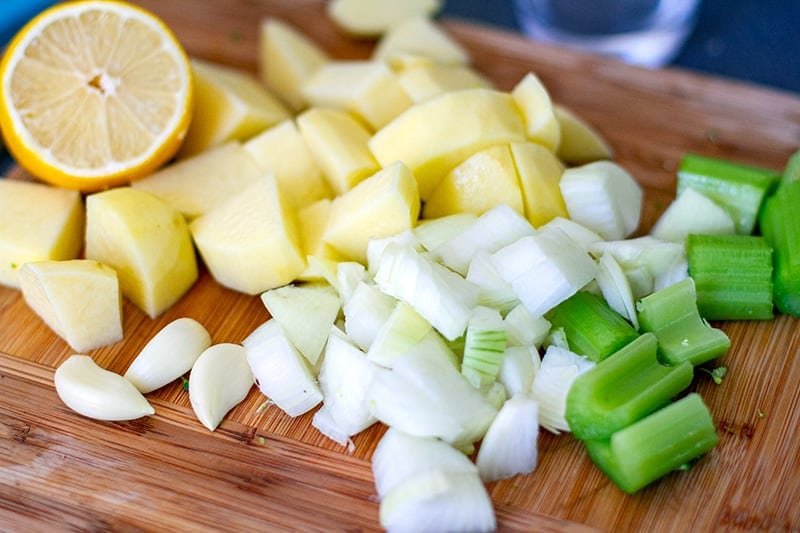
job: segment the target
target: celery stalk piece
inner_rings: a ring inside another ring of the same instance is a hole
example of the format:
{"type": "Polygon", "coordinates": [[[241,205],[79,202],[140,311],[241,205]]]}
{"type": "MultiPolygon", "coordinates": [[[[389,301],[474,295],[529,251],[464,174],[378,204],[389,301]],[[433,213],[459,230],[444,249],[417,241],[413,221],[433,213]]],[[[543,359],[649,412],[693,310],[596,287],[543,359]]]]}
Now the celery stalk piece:
{"type": "Polygon", "coordinates": [[[778,311],[800,318],[800,209],[800,180],[794,180],[783,183],[773,195],[767,199],[760,217],[760,228],[764,237],[774,250],[773,263],[773,299],[778,311]]]}
{"type": "Polygon", "coordinates": [[[580,291],[559,304],[545,316],[553,327],[563,327],[571,350],[597,363],[635,339],[639,334],[621,315],[609,307],[604,299],[588,291],[580,291]]]}
{"type": "Polygon", "coordinates": [[[689,273],[695,282],[697,297],[697,306],[701,316],[709,320],[767,320],[773,318],[772,279],[773,268],[772,249],[763,237],[746,235],[700,235],[690,234],[686,242],[689,273]]]}
{"type": "Polygon", "coordinates": [[[565,417],[574,436],[581,440],[599,440],[608,439],[614,433],[628,426],[665,405],[676,395],[690,385],[693,377],[693,366],[688,361],[672,367],[663,365],[657,360],[657,341],[654,333],[645,333],[602,361],[593,368],[575,379],[568,393],[565,417]]]}
{"type": "Polygon", "coordinates": [[[484,306],[478,306],[474,308],[467,326],[461,372],[472,385],[480,389],[491,385],[496,379],[500,368],[503,355],[507,345],[507,336],[503,319],[498,311],[484,306]]]}
{"type": "Polygon", "coordinates": [[[521,303],[535,316],[544,314],[593,280],[597,272],[597,265],[585,250],[568,237],[563,231],[555,228],[550,231],[524,237],[492,254],[492,259],[502,278],[511,284],[516,292],[521,303]]]}
{"type": "Polygon", "coordinates": [[[784,170],[781,183],[785,183],[795,181],[800,181],[800,150],[796,150],[789,158],[784,170]]]}
{"type": "Polygon", "coordinates": [[[684,242],[688,234],[692,233],[711,234],[735,234],[735,226],[730,214],[727,210],[702,193],[690,187],[683,189],[657,220],[650,232],[652,236],[668,241],[679,242],[684,242]]]}
{"type": "Polygon", "coordinates": [[[382,253],[375,277],[376,284],[383,292],[408,303],[424,318],[446,338],[451,341],[464,334],[473,307],[477,305],[479,294],[478,287],[444,266],[435,262],[428,256],[417,252],[413,247],[391,242],[382,253]]]}
{"type": "Polygon", "coordinates": [[[781,178],[781,174],[771,170],[737,163],[720,159],[692,154],[687,154],[681,160],[678,171],[677,188],[678,196],[687,188],[692,188],[706,196],[727,210],[733,220],[737,234],[752,234],[759,210],[763,201],[781,178]]]}
{"type": "Polygon", "coordinates": [[[608,440],[589,440],[583,441],[590,456],[596,465],[624,492],[632,494],[665,475],[702,456],[716,445],[718,438],[710,412],[698,393],[691,393],[681,399],[616,432],[608,440]]]}
{"type": "Polygon", "coordinates": [[[677,365],[687,360],[696,366],[721,356],[730,348],[730,340],[722,330],[712,327],[702,319],[697,308],[694,280],[690,277],[642,298],[636,303],[639,316],[640,330],[654,332],[658,341],[658,351],[660,359],[668,365],[677,365]]]}

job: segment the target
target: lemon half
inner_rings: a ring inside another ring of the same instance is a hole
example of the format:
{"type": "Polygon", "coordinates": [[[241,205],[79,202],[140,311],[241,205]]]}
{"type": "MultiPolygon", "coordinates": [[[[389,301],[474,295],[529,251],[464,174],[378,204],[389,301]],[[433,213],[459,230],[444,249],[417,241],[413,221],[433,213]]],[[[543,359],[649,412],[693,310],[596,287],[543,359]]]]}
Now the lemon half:
{"type": "Polygon", "coordinates": [[[193,101],[193,87],[191,69],[186,53],[173,33],[158,17],[138,7],[122,2],[100,0],[58,4],[40,14],[23,27],[10,43],[0,64],[1,95],[0,126],[6,145],[18,163],[35,177],[58,186],[90,192],[126,183],[150,173],[171,158],[179,148],[191,121],[193,101]]]}

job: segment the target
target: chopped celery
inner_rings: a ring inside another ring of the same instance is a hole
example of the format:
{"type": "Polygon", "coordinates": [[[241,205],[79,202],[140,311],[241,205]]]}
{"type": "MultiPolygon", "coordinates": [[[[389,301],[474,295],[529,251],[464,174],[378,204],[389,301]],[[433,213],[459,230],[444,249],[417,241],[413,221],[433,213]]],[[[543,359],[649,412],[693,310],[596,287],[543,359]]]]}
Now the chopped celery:
{"type": "Polygon", "coordinates": [[[589,455],[598,467],[624,492],[631,494],[663,476],[702,456],[716,445],[718,438],[710,412],[698,393],[692,393],[679,400],[614,433],[609,439],[584,441],[589,455]]]}
{"type": "Polygon", "coordinates": [[[725,353],[730,348],[730,340],[723,331],[712,327],[702,319],[697,308],[694,280],[689,277],[640,299],[637,303],[641,330],[654,332],[658,340],[658,355],[666,364],[677,365],[688,360],[695,366],[711,360],[725,353]]]}
{"type": "Polygon", "coordinates": [[[477,388],[482,388],[490,385],[496,380],[507,343],[507,336],[503,320],[499,312],[488,307],[476,306],[467,326],[461,372],[470,383],[477,388]]]}
{"type": "Polygon", "coordinates": [[[761,233],[774,250],[773,263],[773,299],[778,311],[800,318],[800,209],[800,180],[791,180],[783,183],[773,195],[766,200],[759,219],[761,233]]]}
{"type": "Polygon", "coordinates": [[[608,306],[604,299],[588,291],[580,291],[553,308],[545,317],[555,327],[563,327],[571,350],[597,363],[638,337],[636,330],[619,314],[608,306]]]}
{"type": "Polygon", "coordinates": [[[796,150],[790,157],[784,170],[782,178],[782,183],[785,183],[795,181],[800,181],[800,150],[796,150]]]}
{"type": "Polygon", "coordinates": [[[663,365],[657,360],[657,341],[654,333],[645,333],[599,363],[593,368],[576,378],[568,392],[565,416],[571,431],[577,439],[607,439],[616,432],[664,406],[676,395],[690,384],[693,377],[693,367],[688,361],[672,367],[663,365]]]}
{"type": "Polygon", "coordinates": [[[697,306],[701,316],[709,320],[749,320],[773,318],[772,281],[772,250],[763,237],[746,235],[703,235],[689,234],[686,244],[689,272],[695,283],[697,296],[697,306]]]}
{"type": "Polygon", "coordinates": [[[780,174],[772,170],[745,165],[720,159],[692,154],[686,154],[681,161],[678,172],[677,191],[678,196],[685,188],[692,188],[706,196],[727,210],[733,220],[737,234],[752,234],[760,207],[764,199],[781,178],[780,174]]]}

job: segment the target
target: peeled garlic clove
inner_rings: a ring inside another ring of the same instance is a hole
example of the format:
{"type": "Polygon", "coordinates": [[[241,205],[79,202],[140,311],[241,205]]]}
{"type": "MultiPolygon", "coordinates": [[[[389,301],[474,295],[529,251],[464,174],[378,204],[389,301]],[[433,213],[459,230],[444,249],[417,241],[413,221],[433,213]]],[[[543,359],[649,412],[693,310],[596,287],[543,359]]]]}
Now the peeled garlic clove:
{"type": "Polygon", "coordinates": [[[67,407],[84,416],[100,420],[115,421],[130,420],[154,414],[154,409],[134,385],[122,376],[99,367],[91,357],[77,354],[71,356],[56,369],[54,376],[55,387],[58,395],[67,407]]]}
{"type": "Polygon", "coordinates": [[[142,393],[147,393],[157,389],[175,380],[190,370],[201,353],[211,345],[211,337],[203,325],[191,318],[184,317],[175,320],[160,330],[145,346],[130,365],[124,376],[142,393]]]}
{"type": "Polygon", "coordinates": [[[191,370],[189,381],[189,396],[192,407],[199,421],[210,430],[214,431],[227,412],[244,400],[254,383],[254,378],[247,360],[245,348],[239,344],[221,343],[209,347],[198,357],[191,370]]]}

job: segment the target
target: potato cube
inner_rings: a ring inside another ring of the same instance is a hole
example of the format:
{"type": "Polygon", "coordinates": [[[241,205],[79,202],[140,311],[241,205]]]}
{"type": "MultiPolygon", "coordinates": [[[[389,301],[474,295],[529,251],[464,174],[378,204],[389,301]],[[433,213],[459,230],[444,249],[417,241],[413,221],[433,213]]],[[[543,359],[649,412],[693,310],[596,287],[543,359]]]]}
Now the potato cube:
{"type": "Polygon", "coordinates": [[[6,179],[0,179],[0,284],[19,289],[19,270],[25,262],[45,260],[63,260],[77,258],[82,247],[85,215],[80,192],[37,183],[6,179]]]}

